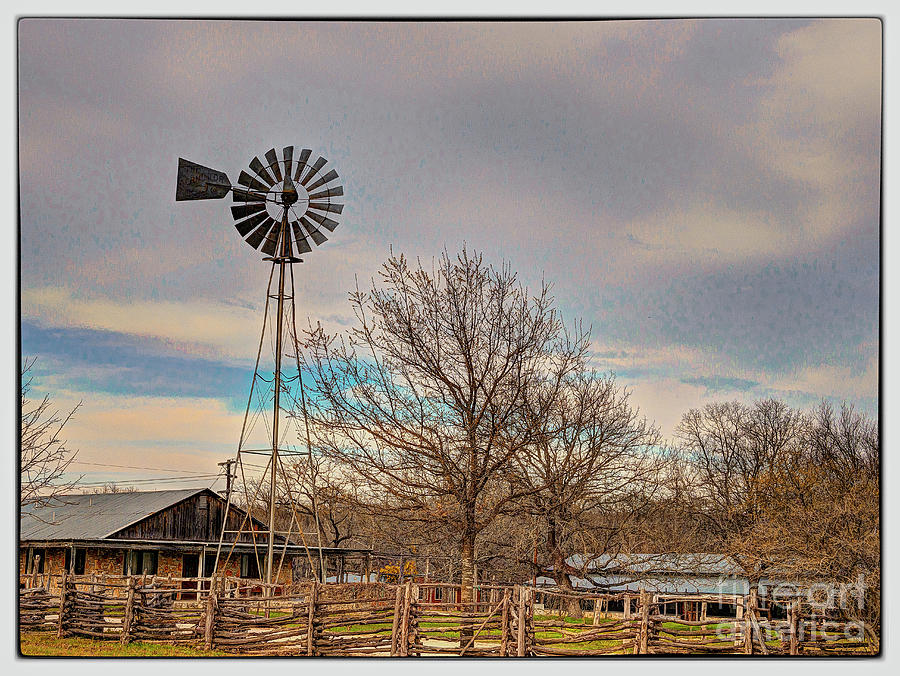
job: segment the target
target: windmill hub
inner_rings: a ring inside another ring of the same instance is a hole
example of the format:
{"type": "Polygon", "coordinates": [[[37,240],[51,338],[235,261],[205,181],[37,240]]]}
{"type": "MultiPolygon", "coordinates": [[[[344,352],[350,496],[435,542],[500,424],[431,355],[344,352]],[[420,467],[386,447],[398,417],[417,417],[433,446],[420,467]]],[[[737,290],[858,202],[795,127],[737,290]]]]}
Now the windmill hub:
{"type": "Polygon", "coordinates": [[[298,201],[298,193],[294,183],[291,181],[290,176],[286,173],[282,186],[282,203],[287,206],[292,205],[298,201]]]}
{"type": "Polygon", "coordinates": [[[266,198],[266,209],[270,217],[276,221],[280,221],[284,207],[288,207],[292,213],[299,212],[305,213],[307,209],[309,201],[309,195],[305,188],[301,185],[293,183],[286,189],[284,183],[277,183],[269,189],[266,198]]]}

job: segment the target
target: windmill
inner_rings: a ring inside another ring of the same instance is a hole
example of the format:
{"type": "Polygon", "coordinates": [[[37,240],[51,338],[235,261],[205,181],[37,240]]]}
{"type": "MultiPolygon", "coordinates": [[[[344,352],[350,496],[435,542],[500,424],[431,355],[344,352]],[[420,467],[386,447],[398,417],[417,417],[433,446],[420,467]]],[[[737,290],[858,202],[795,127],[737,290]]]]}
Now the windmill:
{"type": "MultiPolygon", "coordinates": [[[[333,232],[338,224],[332,217],[341,214],[343,205],[332,200],[343,195],[343,187],[336,184],[339,174],[333,169],[325,170],[327,160],[320,156],[312,163],[312,149],[302,149],[295,159],[293,146],[285,146],[280,159],[274,147],[264,154],[265,162],[254,156],[233,186],[225,173],[179,158],[176,201],[222,199],[230,193],[234,202],[231,210],[236,230],[249,245],[265,254],[262,260],[272,263],[266,298],[266,309],[254,373],[235,461],[237,477],[242,479],[246,497],[247,484],[244,465],[244,455],[262,455],[268,458],[256,492],[268,478],[269,484],[266,544],[266,583],[270,585],[277,579],[274,548],[276,536],[283,536],[285,551],[296,524],[311,567],[315,571],[288,482],[285,487],[291,512],[290,529],[286,531],[276,531],[277,473],[287,480],[282,460],[285,456],[306,455],[312,465],[305,397],[300,379],[299,355],[295,345],[296,375],[286,374],[283,362],[286,329],[296,337],[293,264],[303,262],[301,256],[311,251],[328,240],[323,231],[333,232]],[[305,421],[306,451],[294,450],[286,442],[289,419],[285,417],[282,403],[296,383],[305,421]],[[268,333],[274,337],[273,370],[269,372],[259,369],[268,325],[272,324],[268,333]],[[259,448],[248,447],[250,432],[261,417],[266,428],[267,446],[259,448]],[[275,300],[274,314],[270,315],[270,300],[275,300]],[[267,410],[271,416],[271,427],[265,417],[267,410]],[[254,393],[258,404],[254,411],[254,393]]],[[[256,498],[247,501],[248,511],[237,530],[227,530],[232,491],[229,491],[225,516],[213,571],[217,569],[223,546],[230,543],[229,558],[241,536],[251,536],[258,563],[257,532],[253,525],[252,505],[256,498]]],[[[312,499],[317,533],[320,573],[324,582],[325,571],[313,478],[312,499]]],[[[279,570],[284,561],[283,551],[279,570]]]]}

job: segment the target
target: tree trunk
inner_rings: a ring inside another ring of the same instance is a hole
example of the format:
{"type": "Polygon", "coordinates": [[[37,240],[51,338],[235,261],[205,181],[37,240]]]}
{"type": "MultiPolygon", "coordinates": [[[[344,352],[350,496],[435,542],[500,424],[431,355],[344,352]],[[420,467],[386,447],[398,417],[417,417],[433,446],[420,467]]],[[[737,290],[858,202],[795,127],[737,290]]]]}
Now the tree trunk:
{"type": "Polygon", "coordinates": [[[557,585],[566,592],[574,595],[566,598],[565,602],[566,613],[571,617],[579,620],[583,619],[583,610],[580,603],[580,599],[575,595],[576,593],[569,576],[565,571],[561,571],[557,577],[557,585]]]}
{"type": "MultiPolygon", "coordinates": [[[[471,612],[475,599],[475,594],[473,590],[475,558],[475,531],[467,529],[463,536],[461,556],[461,580],[460,601],[464,612],[471,612]]],[[[460,627],[460,648],[464,647],[472,638],[474,627],[467,623],[463,622],[460,627]]]]}
{"type": "MultiPolygon", "coordinates": [[[[557,586],[566,592],[574,594],[575,590],[568,572],[568,565],[565,554],[557,544],[557,539],[555,521],[551,518],[549,522],[547,536],[554,569],[554,576],[557,586]]],[[[583,612],[578,598],[572,597],[566,597],[564,603],[565,612],[570,616],[577,619],[583,619],[583,612]]]]}

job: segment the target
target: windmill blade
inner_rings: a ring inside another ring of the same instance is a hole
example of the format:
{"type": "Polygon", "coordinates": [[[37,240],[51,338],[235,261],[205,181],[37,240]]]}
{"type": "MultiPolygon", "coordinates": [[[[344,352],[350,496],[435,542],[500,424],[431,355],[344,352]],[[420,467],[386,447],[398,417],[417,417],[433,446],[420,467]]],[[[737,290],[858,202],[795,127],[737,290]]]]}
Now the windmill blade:
{"type": "Polygon", "coordinates": [[[243,205],[231,207],[231,211],[235,220],[241,219],[259,212],[265,209],[266,207],[264,203],[251,203],[243,205]]]}
{"type": "Polygon", "coordinates": [[[312,211],[308,211],[306,215],[307,215],[312,219],[316,221],[321,225],[326,228],[330,231],[334,231],[334,229],[338,226],[338,222],[321,215],[312,211]]]}
{"type": "Polygon", "coordinates": [[[274,148],[273,148],[266,152],[265,156],[269,163],[269,166],[275,174],[277,182],[282,180],[282,176],[276,152],[274,148]]]}
{"type": "Polygon", "coordinates": [[[284,176],[290,176],[292,170],[292,166],[293,146],[288,146],[283,148],[283,156],[285,168],[284,169],[284,176]]]}
{"type": "Polygon", "coordinates": [[[271,217],[265,216],[265,219],[259,227],[251,233],[249,237],[245,240],[255,249],[258,249],[264,238],[268,232],[277,223],[271,217]]]}
{"type": "Polygon", "coordinates": [[[323,185],[324,185],[338,177],[338,173],[333,169],[327,173],[312,184],[306,187],[307,191],[311,191],[323,185]]]}
{"type": "Polygon", "coordinates": [[[226,196],[231,186],[230,180],[224,172],[213,169],[179,158],[175,201],[207,199],[220,199],[226,196]]]}
{"type": "Polygon", "coordinates": [[[306,185],[312,177],[314,175],[327,163],[326,159],[320,156],[312,166],[301,181],[301,185],[306,186],[306,185]]]}
{"type": "Polygon", "coordinates": [[[323,234],[311,223],[304,217],[300,217],[300,221],[317,246],[321,246],[328,238],[323,234]]]}
{"type": "Polygon", "coordinates": [[[317,210],[340,214],[344,206],[343,204],[339,204],[327,202],[310,202],[308,207],[317,210]]]}
{"type": "Polygon", "coordinates": [[[270,187],[275,183],[275,179],[269,173],[266,167],[261,162],[258,157],[254,157],[249,164],[250,169],[252,170],[270,187]]]}
{"type": "Polygon", "coordinates": [[[274,256],[276,251],[276,247],[278,243],[279,236],[282,228],[282,223],[279,222],[276,227],[272,228],[266,237],[263,245],[261,249],[262,252],[270,256],[274,256]]]}
{"type": "Polygon", "coordinates": [[[298,159],[297,164],[296,172],[294,176],[294,182],[299,181],[301,172],[305,168],[309,158],[311,154],[311,149],[303,149],[300,154],[298,159]]]}
{"type": "Polygon", "coordinates": [[[313,250],[312,249],[309,244],[305,235],[301,230],[297,221],[293,221],[291,224],[295,240],[297,244],[298,254],[309,253],[313,250]]]}
{"type": "Polygon", "coordinates": [[[245,171],[241,171],[238,180],[239,184],[266,194],[270,188],[265,184],[250,175],[245,171]]]}
{"type": "Polygon", "coordinates": [[[336,187],[332,188],[312,194],[309,196],[311,200],[328,198],[332,197],[343,196],[343,188],[341,185],[336,187]]]}
{"type": "Polygon", "coordinates": [[[262,223],[265,219],[269,218],[267,212],[263,211],[243,221],[234,223],[236,228],[242,237],[246,237],[252,230],[262,223]]]}
{"type": "Polygon", "coordinates": [[[265,202],[267,198],[266,194],[259,193],[243,189],[236,188],[232,189],[233,199],[234,202],[265,202]]]}

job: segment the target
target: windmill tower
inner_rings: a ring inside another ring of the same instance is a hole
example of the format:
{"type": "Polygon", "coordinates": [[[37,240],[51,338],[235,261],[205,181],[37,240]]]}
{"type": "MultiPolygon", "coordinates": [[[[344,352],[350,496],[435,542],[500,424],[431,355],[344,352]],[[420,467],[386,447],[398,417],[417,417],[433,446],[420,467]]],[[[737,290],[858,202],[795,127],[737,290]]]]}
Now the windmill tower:
{"type": "Polygon", "coordinates": [[[332,232],[339,223],[330,217],[341,213],[344,206],[332,200],[343,195],[343,187],[334,183],[339,176],[334,169],[325,171],[326,160],[321,156],[311,163],[312,151],[304,148],[295,160],[292,146],[286,146],[279,159],[274,147],[264,154],[265,163],[255,156],[249,163],[249,171],[241,171],[235,187],[225,173],[179,158],[176,201],[222,199],[231,193],[234,204],[231,209],[235,227],[249,245],[265,254],[262,260],[271,263],[263,323],[256,362],[235,461],[236,489],[229,492],[214,570],[223,554],[227,564],[238,542],[252,541],[257,565],[261,562],[260,539],[265,539],[265,582],[270,585],[277,580],[291,537],[300,537],[312,570],[318,568],[324,581],[324,565],[316,499],[314,473],[310,472],[319,566],[313,562],[284,462],[305,455],[313,469],[305,397],[301,380],[300,361],[296,341],[294,280],[293,265],[304,261],[299,257],[312,251],[310,240],[318,247],[328,240],[322,229],[332,232]],[[268,527],[264,535],[253,526],[259,518],[252,513],[261,489],[268,485],[267,513],[263,516],[268,527]],[[275,529],[279,494],[284,495],[291,514],[288,531],[275,529]],[[237,527],[228,528],[233,507],[232,495],[242,492],[245,509],[237,527]],[[302,409],[304,429],[295,429],[297,419],[287,414],[287,405],[302,409]],[[264,347],[271,348],[271,369],[267,368],[268,359],[263,359],[264,347]],[[280,561],[276,564],[276,540],[280,538],[282,546],[280,561]],[[302,437],[307,444],[301,449],[291,442],[302,437]],[[266,459],[264,466],[250,461],[258,456],[266,459]],[[253,475],[256,479],[255,494],[250,496],[253,475]],[[293,346],[293,354],[285,354],[288,346],[293,346]]]}

